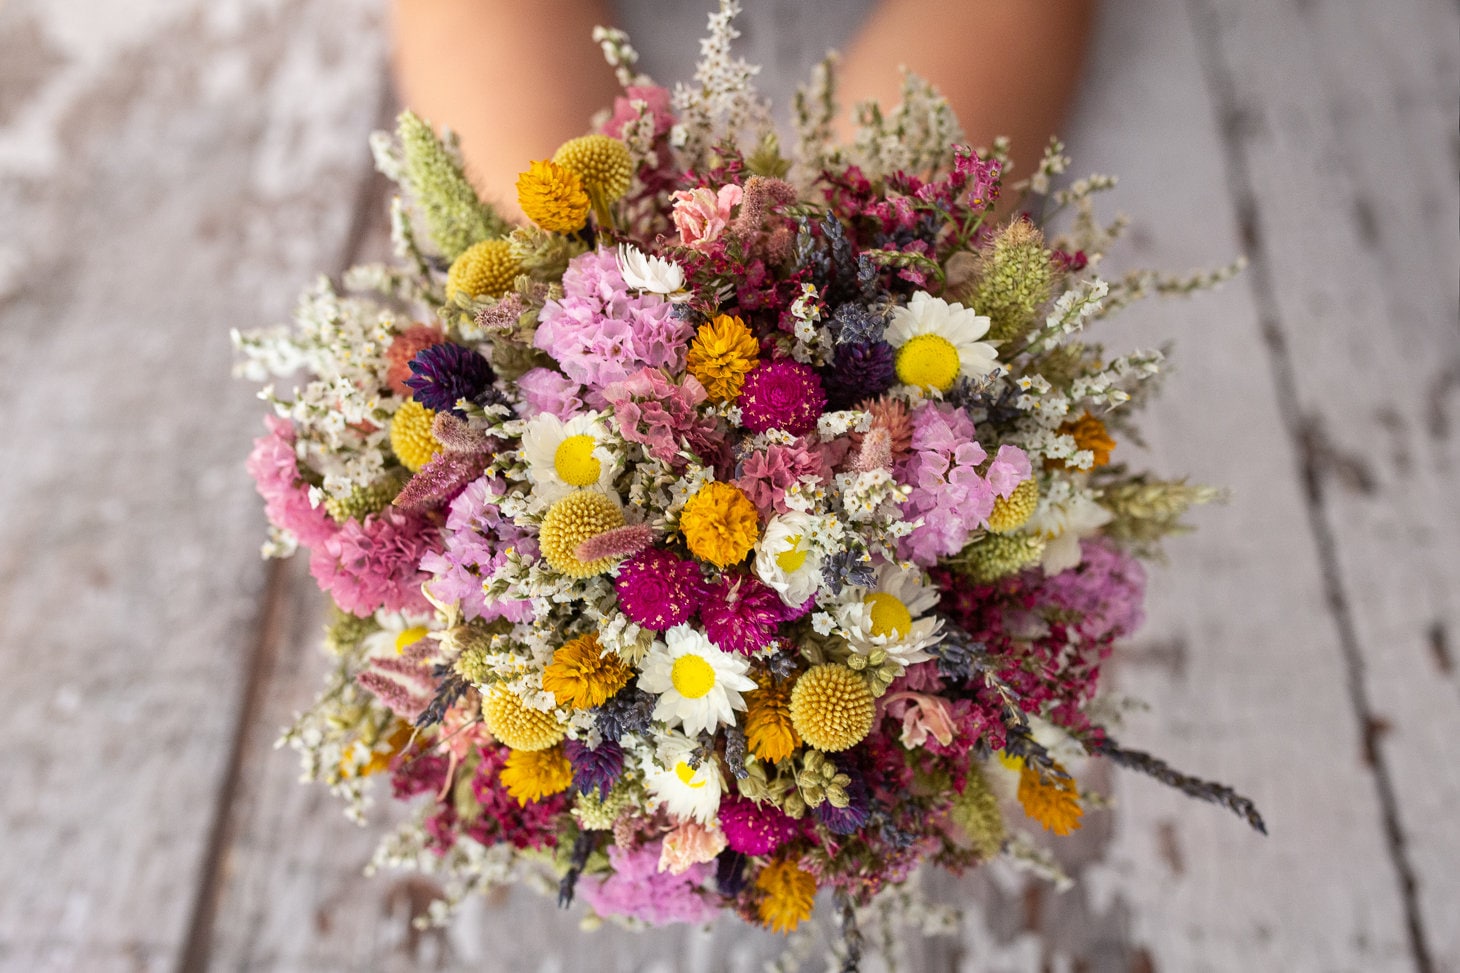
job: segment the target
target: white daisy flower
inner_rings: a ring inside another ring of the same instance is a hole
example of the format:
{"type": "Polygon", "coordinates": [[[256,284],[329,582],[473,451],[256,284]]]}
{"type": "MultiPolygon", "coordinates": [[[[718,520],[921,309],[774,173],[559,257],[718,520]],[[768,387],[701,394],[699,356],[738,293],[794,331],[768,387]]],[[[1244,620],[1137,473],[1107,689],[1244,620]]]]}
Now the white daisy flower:
{"type": "Polygon", "coordinates": [[[1076,491],[1063,498],[1040,503],[1024,528],[1046,538],[1047,542],[1041,558],[1041,566],[1046,574],[1053,575],[1077,566],[1081,558],[1080,540],[1096,534],[1113,516],[1109,510],[1099,504],[1084,491],[1076,491]]]}
{"type": "Polygon", "coordinates": [[[591,413],[575,416],[565,422],[550,413],[541,413],[528,421],[522,436],[522,450],[528,466],[528,475],[534,485],[534,493],[548,503],[580,489],[596,489],[615,497],[613,483],[621,464],[605,444],[607,429],[600,414],[591,413]]]}
{"type": "Polygon", "coordinates": [[[756,683],[746,675],[749,665],[748,659],[719,650],[705,635],[685,623],[666,630],[663,642],[656,641],[643,663],[638,685],[643,690],[660,695],[652,718],[670,724],[681,724],[686,735],[694,735],[734,721],[734,711],[747,709],[740,692],[756,689],[756,683]]]}
{"type": "Polygon", "coordinates": [[[925,584],[923,573],[916,567],[902,567],[888,563],[878,570],[875,584],[871,590],[848,588],[836,612],[839,627],[853,650],[864,656],[877,648],[885,649],[890,657],[905,666],[934,658],[926,649],[941,640],[941,619],[921,617],[937,605],[938,593],[931,585],[925,584]]]}
{"type": "Polygon", "coordinates": [[[904,384],[938,392],[947,392],[959,377],[976,378],[989,374],[997,365],[997,352],[992,344],[979,341],[989,330],[991,320],[958,303],[951,303],[924,292],[916,292],[907,306],[895,308],[884,338],[895,350],[895,367],[898,380],[904,384]]]}
{"type": "Polygon", "coordinates": [[[798,511],[772,517],[756,547],[755,574],[766,584],[775,590],[787,606],[798,607],[815,594],[822,580],[822,554],[808,542],[814,521],[810,515],[798,511]]]}
{"type": "Polygon", "coordinates": [[[386,658],[401,655],[409,647],[430,634],[436,622],[436,615],[426,613],[395,612],[380,609],[374,615],[375,622],[380,626],[379,630],[367,636],[362,642],[367,658],[386,658]]]}
{"type": "Polygon", "coordinates": [[[697,745],[696,741],[682,734],[668,733],[660,735],[655,754],[645,762],[645,785],[651,796],[666,806],[668,814],[679,821],[694,820],[702,824],[709,824],[715,820],[724,788],[724,779],[717,760],[712,755],[700,761],[697,767],[691,765],[689,757],[697,745]]]}
{"type": "Polygon", "coordinates": [[[664,295],[673,295],[683,290],[685,281],[683,269],[677,264],[664,258],[647,255],[631,244],[622,244],[616,249],[617,264],[626,284],[633,289],[664,295]]]}

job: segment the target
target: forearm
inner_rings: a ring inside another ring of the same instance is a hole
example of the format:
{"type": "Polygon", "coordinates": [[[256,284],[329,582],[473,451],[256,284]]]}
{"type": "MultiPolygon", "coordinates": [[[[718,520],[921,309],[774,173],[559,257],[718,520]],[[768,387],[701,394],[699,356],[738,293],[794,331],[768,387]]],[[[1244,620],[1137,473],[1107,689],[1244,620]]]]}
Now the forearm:
{"type": "Polygon", "coordinates": [[[1058,134],[1081,71],[1084,50],[1093,20],[1095,0],[883,0],[868,20],[842,61],[842,100],[848,111],[843,133],[851,132],[850,110],[856,102],[872,98],[886,107],[898,103],[902,64],[933,83],[952,104],[972,145],[989,146],[996,135],[1009,135],[1015,159],[1025,173],[1036,162],[1051,134],[1058,134]]]}
{"type": "Polygon", "coordinates": [[[548,158],[559,144],[586,131],[591,113],[610,104],[619,87],[591,37],[593,27],[612,22],[604,0],[396,0],[394,6],[395,68],[403,102],[438,127],[448,126],[460,136],[470,175],[477,188],[509,218],[519,214],[512,186],[531,160],[548,158]]]}

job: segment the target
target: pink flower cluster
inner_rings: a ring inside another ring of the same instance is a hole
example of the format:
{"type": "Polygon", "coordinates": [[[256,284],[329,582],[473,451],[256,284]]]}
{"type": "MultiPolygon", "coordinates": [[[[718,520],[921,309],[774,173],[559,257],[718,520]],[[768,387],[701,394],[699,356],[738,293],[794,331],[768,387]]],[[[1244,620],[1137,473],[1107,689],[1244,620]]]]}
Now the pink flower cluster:
{"type": "Polygon", "coordinates": [[[641,368],[666,368],[676,373],[683,371],[685,351],[694,331],[689,323],[673,315],[673,305],[657,294],[631,294],[623,279],[612,249],[587,252],[573,259],[563,278],[564,297],[559,301],[548,301],[542,310],[534,340],[535,346],[552,357],[566,376],[587,386],[591,393],[625,379],[641,368]]]}
{"type": "Polygon", "coordinates": [[[628,441],[641,444],[653,458],[676,467],[683,466],[684,460],[679,453],[683,447],[707,457],[723,452],[723,439],[717,435],[713,421],[701,416],[696,408],[707,399],[706,390],[694,376],[685,375],[682,384],[677,384],[656,369],[645,368],[603,390],[603,397],[613,409],[620,434],[628,441]]]}
{"type": "Polygon", "coordinates": [[[975,439],[972,421],[962,409],[927,401],[912,412],[913,435],[910,453],[897,470],[898,480],[913,489],[901,512],[905,520],[922,522],[899,543],[899,555],[925,567],[935,564],[939,557],[955,554],[965,545],[971,532],[992,513],[995,494],[992,486],[976,469],[988,456],[975,439]]]}
{"type": "Polygon", "coordinates": [[[427,584],[430,593],[441,602],[459,604],[467,618],[507,619],[516,623],[531,619],[531,603],[527,601],[498,601],[487,605],[481,585],[505,562],[507,550],[515,546],[527,556],[536,555],[536,540],[526,535],[509,519],[502,518],[496,504],[504,485],[500,481],[484,477],[474,481],[452,501],[444,531],[444,548],[431,551],[421,559],[421,568],[434,576],[427,584]]]}
{"type": "Polygon", "coordinates": [[[294,535],[298,542],[307,547],[317,546],[335,533],[336,526],[323,507],[312,506],[308,494],[308,487],[299,474],[298,462],[294,447],[295,437],[293,426],[288,420],[273,416],[266,416],[269,434],[257,439],[246,463],[246,468],[255,481],[257,490],[265,501],[267,517],[272,524],[294,535]]]}
{"type": "Polygon", "coordinates": [[[830,481],[831,471],[823,448],[802,437],[789,444],[772,443],[762,452],[751,452],[740,465],[741,476],[735,482],[746,494],[764,516],[768,517],[774,513],[786,513],[790,509],[785,502],[786,494],[791,488],[804,481],[830,481]]]}
{"type": "Polygon", "coordinates": [[[310,563],[311,573],[320,587],[331,595],[340,608],[361,617],[367,616],[379,609],[423,613],[432,610],[420,587],[431,577],[420,569],[420,564],[436,543],[436,529],[423,517],[388,508],[361,521],[349,519],[313,550],[310,563]]]}
{"type": "Polygon", "coordinates": [[[712,872],[709,864],[694,864],[678,874],[668,870],[660,871],[658,866],[663,851],[661,842],[655,841],[633,848],[614,845],[607,850],[613,872],[605,878],[583,878],[578,885],[578,891],[591,908],[600,916],[621,915],[636,918],[652,925],[660,925],[677,922],[700,923],[712,919],[719,910],[718,897],[700,888],[712,872]]]}

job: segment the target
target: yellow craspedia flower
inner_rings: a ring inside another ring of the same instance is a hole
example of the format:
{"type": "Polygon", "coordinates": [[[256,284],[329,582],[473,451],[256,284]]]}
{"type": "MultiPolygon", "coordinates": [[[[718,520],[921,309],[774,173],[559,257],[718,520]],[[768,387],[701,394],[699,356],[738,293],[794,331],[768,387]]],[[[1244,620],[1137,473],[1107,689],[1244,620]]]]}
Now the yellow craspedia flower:
{"type": "Polygon", "coordinates": [[[873,725],[875,706],[872,693],[861,676],[846,666],[838,664],[823,664],[812,667],[798,679],[791,694],[789,710],[794,727],[808,745],[824,752],[836,752],[848,749],[866,738],[873,725]]]}
{"type": "Polygon", "coordinates": [[[759,345],[750,330],[739,317],[721,314],[698,328],[686,358],[687,369],[705,388],[711,401],[720,402],[734,401],[741,393],[745,376],[758,363],[759,345]]]}
{"type": "Polygon", "coordinates": [[[516,750],[509,754],[500,772],[500,780],[510,795],[522,805],[561,793],[571,786],[573,778],[571,765],[562,748],[556,746],[548,749],[529,751],[516,750]]]}
{"type": "Polygon", "coordinates": [[[572,139],[558,148],[551,162],[577,175],[588,194],[606,205],[623,197],[630,186],[633,174],[632,156],[623,141],[605,135],[595,134],[572,139]]]}
{"type": "Polygon", "coordinates": [[[579,490],[556,501],[549,510],[541,525],[539,538],[542,555],[555,570],[572,577],[583,578],[603,573],[616,564],[617,558],[607,557],[585,562],[577,557],[578,548],[587,540],[624,525],[622,509],[603,493],[579,490]]]}
{"type": "Polygon", "coordinates": [[[1040,493],[1037,481],[1031,477],[1019,483],[1009,497],[996,497],[992,513],[986,518],[989,530],[998,534],[1004,534],[1017,529],[1027,522],[1037,506],[1040,493]]]}
{"type": "Polygon", "coordinates": [[[516,184],[519,205],[529,220],[548,232],[568,234],[584,227],[590,206],[590,201],[581,178],[572,170],[551,161],[533,161],[528,170],[520,174],[516,184]]]}
{"type": "Polygon", "coordinates": [[[817,885],[815,877],[794,862],[783,859],[769,863],[756,877],[754,885],[763,895],[756,908],[762,925],[776,932],[785,933],[793,930],[811,916],[817,885]]]}
{"type": "Polygon", "coordinates": [[[524,271],[521,264],[513,254],[510,242],[506,239],[492,239],[476,243],[463,252],[449,267],[447,285],[447,299],[451,302],[459,292],[470,297],[500,297],[512,288],[515,278],[524,271]]]}
{"type": "Polygon", "coordinates": [[[633,673],[631,667],[615,652],[604,652],[596,632],[569,641],[554,652],[553,662],[544,669],[542,680],[544,690],[553,693],[559,705],[582,709],[600,706],[626,685],[633,673]]]}
{"type": "Polygon", "coordinates": [[[703,485],[696,494],[687,501],[680,514],[679,527],[691,552],[722,569],[742,561],[753,548],[759,538],[758,512],[748,497],[734,484],[711,482],[703,485]]]}
{"type": "MultiPolygon", "coordinates": [[[[1045,828],[1063,837],[1079,828],[1083,812],[1074,780],[1070,777],[1053,775],[1043,779],[1038,772],[1025,763],[1021,766],[1017,797],[1026,814],[1045,828]]],[[[1057,763],[1053,766],[1060,775],[1065,771],[1057,763]]]]}
{"type": "Polygon", "coordinates": [[[790,713],[790,700],[792,684],[789,680],[777,682],[767,673],[756,678],[757,690],[746,695],[747,710],[745,720],[745,731],[749,750],[759,759],[774,763],[783,760],[792,755],[801,742],[790,713]]]}
{"type": "Polygon", "coordinates": [[[489,732],[499,741],[513,750],[530,751],[544,750],[560,742],[565,734],[565,729],[553,714],[529,707],[515,694],[499,685],[485,695],[482,705],[483,718],[489,732]]]}
{"type": "Polygon", "coordinates": [[[431,432],[436,413],[412,399],[403,403],[392,418],[389,433],[392,450],[403,465],[412,472],[418,472],[438,454],[443,451],[444,446],[431,432]]]}

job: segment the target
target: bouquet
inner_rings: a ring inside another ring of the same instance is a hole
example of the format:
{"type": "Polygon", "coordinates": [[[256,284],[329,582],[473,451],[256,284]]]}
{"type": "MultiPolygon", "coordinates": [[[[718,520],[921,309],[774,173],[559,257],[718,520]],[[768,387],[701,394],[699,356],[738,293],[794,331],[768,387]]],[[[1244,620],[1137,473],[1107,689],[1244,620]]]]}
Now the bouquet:
{"type": "Polygon", "coordinates": [[[594,128],[542,160],[525,160],[517,195],[530,224],[510,226],[471,190],[453,143],[409,112],[374,143],[379,167],[401,187],[391,211],[396,265],[359,267],[304,294],[292,327],[235,336],[248,377],[304,375],[289,396],[263,389],[274,410],[248,461],[273,527],[266,555],[308,548],[311,573],[333,604],[325,642],[335,666],[325,691],[283,738],[301,753],[307,778],[329,784],[361,816],[376,778],[416,814],[382,844],[378,862],[423,868],[442,877],[437,919],[472,891],[546,876],[563,901],[632,925],[707,921],[724,910],[781,933],[809,919],[819,889],[832,892],[855,961],[855,915],[927,861],[958,873],[1000,856],[1048,864],[1030,829],[1068,835],[1094,802],[1071,769],[1093,756],[1142,771],[1263,825],[1249,800],[1116,744],[1109,731],[1118,708],[1098,692],[1102,664],[1142,619],[1143,558],[1214,490],[1133,470],[1116,461],[1164,361],[1160,352],[1107,353],[1086,328],[1137,297],[1216,284],[1230,269],[1183,279],[1136,273],[1109,284],[1092,273],[1121,226],[1096,222],[1090,197],[1114,182],[1098,176],[1053,189],[1068,162],[1055,142],[1028,179],[1006,182],[1007,146],[974,152],[936,91],[911,76],[895,110],[863,105],[855,144],[833,145],[834,60],[825,63],[795,101],[796,149],[784,155],[744,63],[731,57],[733,3],[714,16],[695,83],[671,93],[633,72],[634,52],[621,32],[597,35],[626,90],[594,128]]]}

